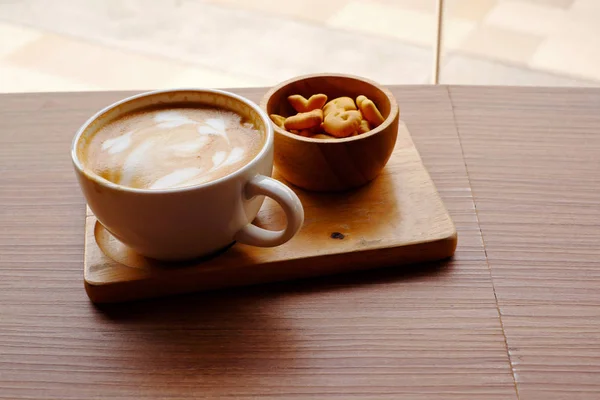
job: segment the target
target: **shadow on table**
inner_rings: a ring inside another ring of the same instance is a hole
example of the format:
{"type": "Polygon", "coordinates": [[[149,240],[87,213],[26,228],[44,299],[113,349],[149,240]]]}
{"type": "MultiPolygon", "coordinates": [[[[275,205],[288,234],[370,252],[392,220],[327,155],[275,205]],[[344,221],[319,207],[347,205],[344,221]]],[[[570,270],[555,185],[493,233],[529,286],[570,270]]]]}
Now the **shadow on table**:
{"type": "Polygon", "coordinates": [[[167,368],[189,373],[221,373],[230,374],[248,370],[259,371],[263,368],[290,368],[297,362],[295,355],[300,345],[305,352],[311,335],[329,332],[332,314],[341,311],[350,315],[358,310],[356,302],[372,299],[371,293],[381,289],[381,285],[398,285],[397,290],[409,290],[413,281],[426,280],[432,282],[442,279],[453,270],[451,260],[432,263],[357,272],[347,274],[200,293],[127,303],[96,306],[97,315],[110,330],[115,340],[124,340],[136,350],[130,362],[142,368],[167,368]]]}

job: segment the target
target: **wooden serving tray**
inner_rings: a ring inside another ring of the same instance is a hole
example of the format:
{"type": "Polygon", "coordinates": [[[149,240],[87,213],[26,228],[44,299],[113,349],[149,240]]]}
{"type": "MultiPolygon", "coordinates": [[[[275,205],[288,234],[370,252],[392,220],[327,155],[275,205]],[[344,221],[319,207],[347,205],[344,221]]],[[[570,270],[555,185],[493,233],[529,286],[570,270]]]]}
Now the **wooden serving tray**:
{"type": "MultiPolygon", "coordinates": [[[[286,280],[380,267],[438,260],[452,256],[457,244],[456,229],[431,179],[422,162],[405,125],[401,123],[394,153],[381,175],[368,185],[354,191],[337,194],[323,194],[308,192],[294,188],[305,208],[305,225],[290,242],[276,248],[260,248],[237,244],[219,254],[207,259],[181,264],[168,264],[146,259],[128,249],[105,230],[88,208],[86,222],[84,277],[86,292],[94,303],[116,302],[181,293],[286,280]]],[[[259,226],[270,229],[282,229],[286,217],[275,202],[267,198],[255,222],[259,226]]]]}

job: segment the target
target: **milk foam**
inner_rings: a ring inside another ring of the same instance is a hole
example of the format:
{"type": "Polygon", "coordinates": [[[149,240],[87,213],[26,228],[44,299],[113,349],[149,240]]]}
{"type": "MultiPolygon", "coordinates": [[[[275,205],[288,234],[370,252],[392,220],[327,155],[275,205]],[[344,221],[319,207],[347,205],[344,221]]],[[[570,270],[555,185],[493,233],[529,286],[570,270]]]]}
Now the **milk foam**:
{"type": "Polygon", "coordinates": [[[98,134],[100,143],[97,157],[99,173],[107,179],[126,186],[154,189],[164,189],[196,184],[215,179],[240,167],[245,159],[249,160],[258,150],[262,142],[259,132],[250,124],[242,122],[240,116],[235,113],[216,109],[202,109],[175,108],[150,111],[129,116],[106,126],[106,135],[98,134]]]}
{"type": "Polygon", "coordinates": [[[181,114],[181,112],[173,111],[158,111],[154,116],[154,121],[158,124],[157,127],[166,128],[172,128],[188,124],[194,124],[194,121],[181,114]]]}
{"type": "Polygon", "coordinates": [[[225,165],[230,165],[235,163],[241,160],[244,156],[245,152],[243,148],[239,147],[234,147],[231,151],[225,162],[225,165]]]}
{"type": "Polygon", "coordinates": [[[206,120],[204,125],[198,127],[198,133],[206,135],[218,135],[224,137],[229,143],[229,139],[226,132],[225,120],[215,118],[211,118],[206,120]]]}
{"type": "Polygon", "coordinates": [[[131,144],[131,139],[132,131],[125,134],[115,138],[106,140],[102,145],[102,150],[107,150],[111,154],[119,153],[127,149],[131,144]]]}
{"type": "Polygon", "coordinates": [[[199,168],[190,167],[192,168],[187,168],[179,169],[156,180],[150,187],[152,189],[164,189],[177,186],[198,176],[203,170],[199,168]]]}
{"type": "Polygon", "coordinates": [[[198,139],[171,145],[170,148],[172,151],[180,153],[194,153],[199,151],[210,142],[208,137],[199,137],[198,139]]]}
{"type": "Polygon", "coordinates": [[[140,168],[144,164],[144,160],[147,156],[150,150],[154,145],[152,139],[149,139],[144,142],[131,151],[127,157],[122,167],[121,175],[121,179],[118,183],[125,185],[130,185],[133,179],[137,172],[139,172],[140,168]]]}

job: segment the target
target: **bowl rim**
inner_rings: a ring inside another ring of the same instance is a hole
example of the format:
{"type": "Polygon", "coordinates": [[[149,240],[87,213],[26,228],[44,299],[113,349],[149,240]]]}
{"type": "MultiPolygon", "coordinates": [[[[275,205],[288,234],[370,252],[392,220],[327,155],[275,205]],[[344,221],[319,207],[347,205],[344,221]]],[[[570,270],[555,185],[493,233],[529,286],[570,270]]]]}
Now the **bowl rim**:
{"type": "Polygon", "coordinates": [[[296,76],[282,82],[270,88],[263,96],[260,102],[259,106],[267,115],[275,133],[285,136],[291,139],[311,143],[345,143],[362,140],[378,134],[386,129],[398,118],[399,112],[398,104],[396,99],[389,89],[378,83],[368,78],[350,74],[338,73],[315,73],[296,76]],[[344,138],[316,139],[302,136],[294,134],[283,129],[273,123],[268,113],[267,106],[269,100],[273,95],[276,92],[291,84],[307,79],[318,78],[328,78],[326,77],[345,78],[361,81],[374,87],[383,92],[390,101],[390,113],[382,124],[366,133],[354,136],[344,138]]]}

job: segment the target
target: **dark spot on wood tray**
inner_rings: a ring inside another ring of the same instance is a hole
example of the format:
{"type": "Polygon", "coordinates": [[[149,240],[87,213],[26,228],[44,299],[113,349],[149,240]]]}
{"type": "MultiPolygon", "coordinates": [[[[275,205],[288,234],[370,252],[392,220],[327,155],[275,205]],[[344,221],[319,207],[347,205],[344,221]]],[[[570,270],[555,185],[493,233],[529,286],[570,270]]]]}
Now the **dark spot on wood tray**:
{"type": "Polygon", "coordinates": [[[339,232],[334,232],[329,236],[333,239],[337,239],[341,240],[345,238],[345,235],[339,232]]]}

